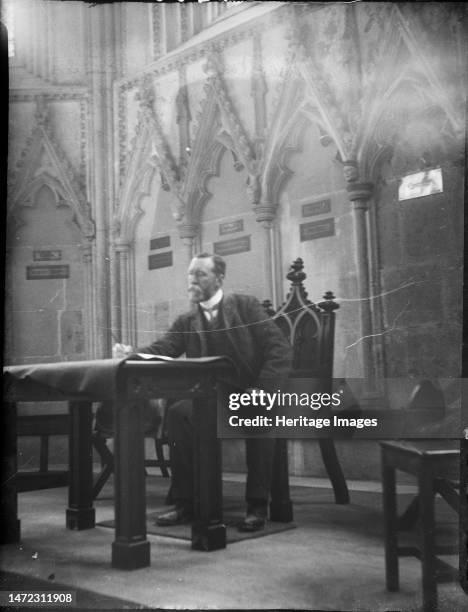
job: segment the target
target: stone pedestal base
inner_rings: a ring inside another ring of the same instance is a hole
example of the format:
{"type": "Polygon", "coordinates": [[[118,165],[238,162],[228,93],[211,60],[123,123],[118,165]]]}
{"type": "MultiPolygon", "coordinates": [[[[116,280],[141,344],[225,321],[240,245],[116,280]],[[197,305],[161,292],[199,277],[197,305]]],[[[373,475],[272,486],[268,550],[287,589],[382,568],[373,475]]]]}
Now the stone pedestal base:
{"type": "Polygon", "coordinates": [[[150,566],[150,545],[148,540],[137,542],[113,542],[112,547],[112,567],[119,569],[133,570],[136,569],[150,566]]]}

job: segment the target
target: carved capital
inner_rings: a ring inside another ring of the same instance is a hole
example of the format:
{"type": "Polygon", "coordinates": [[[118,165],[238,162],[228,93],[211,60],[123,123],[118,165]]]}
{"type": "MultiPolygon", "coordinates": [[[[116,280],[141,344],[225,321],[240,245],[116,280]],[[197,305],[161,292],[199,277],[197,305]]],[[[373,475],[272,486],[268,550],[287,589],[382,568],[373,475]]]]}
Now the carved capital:
{"type": "Polygon", "coordinates": [[[347,190],[349,199],[353,202],[354,208],[362,208],[367,209],[367,201],[371,198],[373,191],[373,183],[364,183],[352,182],[347,185],[347,190]]]}
{"type": "Polygon", "coordinates": [[[276,215],[277,206],[272,203],[261,203],[254,206],[254,211],[256,215],[256,221],[263,224],[264,223],[270,224],[275,219],[276,215]]]}
{"type": "Polygon", "coordinates": [[[343,162],[343,172],[345,180],[349,183],[353,183],[357,181],[359,177],[359,172],[358,165],[357,161],[353,160],[347,160],[343,162]]]}
{"type": "Polygon", "coordinates": [[[122,254],[127,254],[131,251],[132,247],[132,242],[125,238],[118,238],[114,243],[114,248],[116,253],[122,254]]]}
{"type": "Polygon", "coordinates": [[[83,261],[86,264],[90,264],[92,261],[92,243],[88,238],[85,243],[81,245],[81,250],[83,261]]]}
{"type": "Polygon", "coordinates": [[[255,174],[249,174],[247,181],[247,186],[246,184],[247,193],[251,202],[255,206],[259,202],[261,195],[261,187],[260,183],[259,176],[255,174]]]}
{"type": "Polygon", "coordinates": [[[179,235],[182,240],[193,240],[198,235],[199,231],[199,226],[196,224],[179,224],[178,227],[179,235]]]}

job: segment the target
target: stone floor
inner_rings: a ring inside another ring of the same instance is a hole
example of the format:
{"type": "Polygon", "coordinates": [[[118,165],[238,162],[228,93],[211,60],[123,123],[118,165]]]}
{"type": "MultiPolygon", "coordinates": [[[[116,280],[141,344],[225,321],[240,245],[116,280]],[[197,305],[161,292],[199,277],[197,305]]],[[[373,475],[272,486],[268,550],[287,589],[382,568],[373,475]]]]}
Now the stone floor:
{"type": "MultiPolygon", "coordinates": [[[[421,609],[421,572],[419,560],[407,557],[400,562],[401,590],[394,594],[385,590],[382,530],[382,507],[380,487],[377,483],[350,483],[352,504],[337,507],[327,480],[292,478],[292,494],[295,510],[295,529],[264,537],[233,543],[224,550],[209,553],[192,551],[188,541],[159,536],[148,536],[151,543],[151,567],[130,572],[111,569],[110,552],[114,534],[112,529],[102,527],[80,532],[68,531],[64,525],[64,511],[67,501],[67,489],[60,489],[23,493],[18,497],[23,541],[19,544],[5,546],[0,549],[0,569],[20,575],[22,588],[35,588],[33,580],[41,580],[48,590],[64,586],[77,591],[77,606],[90,609],[112,608],[215,609],[270,609],[362,611],[411,611],[421,609]]],[[[457,582],[439,585],[440,611],[454,612],[468,609],[468,599],[457,582]]],[[[147,511],[162,505],[168,481],[155,475],[147,477],[147,511]]],[[[112,487],[109,482],[96,502],[97,522],[113,518],[112,487]]],[[[241,500],[243,487],[243,475],[225,474],[226,488],[236,489],[241,500]]],[[[402,505],[411,499],[412,487],[407,485],[399,488],[402,505]]],[[[455,524],[457,518],[443,511],[443,521],[455,524]]],[[[449,530],[449,535],[455,543],[457,537],[449,530]]]]}

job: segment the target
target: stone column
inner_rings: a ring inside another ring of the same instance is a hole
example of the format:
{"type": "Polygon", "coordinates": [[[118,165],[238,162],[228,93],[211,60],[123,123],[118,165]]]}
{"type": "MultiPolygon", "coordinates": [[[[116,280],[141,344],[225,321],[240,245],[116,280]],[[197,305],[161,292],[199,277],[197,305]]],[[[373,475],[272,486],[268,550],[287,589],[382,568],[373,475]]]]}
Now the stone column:
{"type": "Polygon", "coordinates": [[[120,230],[120,224],[114,220],[112,231],[113,239],[111,248],[110,275],[111,312],[111,340],[113,345],[117,342],[122,342],[121,317],[120,273],[119,266],[119,255],[116,243],[118,239],[120,230]]]}
{"type": "Polygon", "coordinates": [[[120,325],[121,333],[120,338],[121,342],[134,346],[136,342],[135,318],[134,307],[135,302],[133,298],[133,278],[131,262],[132,248],[130,242],[124,239],[118,239],[115,244],[115,251],[117,258],[119,284],[120,288],[119,296],[120,308],[120,325]]]}
{"type": "Polygon", "coordinates": [[[115,32],[113,6],[107,5],[83,7],[86,24],[88,51],[87,65],[90,102],[89,138],[90,142],[90,166],[93,170],[93,179],[90,197],[96,226],[95,268],[96,356],[100,358],[109,357],[111,348],[110,325],[109,254],[109,212],[112,208],[112,161],[113,157],[112,144],[113,140],[112,127],[112,78],[115,73],[115,60],[113,43],[115,32]]]}
{"type": "Polygon", "coordinates": [[[37,2],[32,4],[32,26],[31,35],[33,48],[32,65],[32,71],[35,76],[41,76],[41,40],[40,15],[42,6],[37,2]]]}
{"type": "Polygon", "coordinates": [[[51,0],[47,0],[47,38],[48,42],[47,51],[48,58],[47,59],[47,68],[48,72],[47,77],[54,84],[56,80],[55,55],[56,49],[54,24],[55,14],[55,3],[51,0]]]}
{"type": "Polygon", "coordinates": [[[26,67],[27,71],[33,74],[34,72],[34,59],[35,55],[34,38],[33,33],[35,21],[34,16],[34,8],[31,0],[28,0],[25,5],[25,26],[24,28],[25,32],[26,54],[26,67]]]}
{"type": "Polygon", "coordinates": [[[357,279],[361,328],[360,333],[361,340],[360,344],[364,379],[364,393],[367,397],[375,395],[375,375],[372,334],[373,334],[371,300],[371,290],[369,272],[368,236],[367,227],[367,218],[368,202],[372,194],[373,188],[372,183],[357,182],[357,169],[354,163],[345,162],[345,175],[348,181],[347,188],[348,195],[353,207],[356,261],[357,265],[357,279]]]}
{"type": "Polygon", "coordinates": [[[281,300],[278,294],[278,280],[277,259],[276,254],[277,248],[277,244],[275,228],[276,206],[269,203],[262,203],[254,206],[256,217],[256,221],[260,223],[263,229],[264,251],[264,272],[267,294],[264,299],[270,299],[275,309],[281,300]]]}
{"type": "Polygon", "coordinates": [[[185,259],[187,267],[189,266],[190,262],[194,255],[197,247],[196,243],[196,239],[199,235],[199,226],[195,224],[183,224],[178,226],[179,235],[182,240],[185,247],[185,259]]]}
{"type": "Polygon", "coordinates": [[[38,15],[39,19],[37,24],[39,32],[39,41],[38,60],[39,64],[38,68],[40,77],[44,79],[48,79],[48,71],[47,67],[48,57],[48,43],[47,36],[48,32],[47,25],[47,18],[46,11],[48,8],[43,0],[38,5],[39,11],[38,15]]]}
{"type": "Polygon", "coordinates": [[[84,310],[84,323],[86,347],[86,355],[90,358],[96,357],[95,344],[95,335],[94,331],[95,327],[94,306],[94,288],[93,267],[92,263],[93,257],[93,252],[92,243],[89,239],[82,247],[82,254],[84,274],[84,287],[85,291],[84,310]]]}

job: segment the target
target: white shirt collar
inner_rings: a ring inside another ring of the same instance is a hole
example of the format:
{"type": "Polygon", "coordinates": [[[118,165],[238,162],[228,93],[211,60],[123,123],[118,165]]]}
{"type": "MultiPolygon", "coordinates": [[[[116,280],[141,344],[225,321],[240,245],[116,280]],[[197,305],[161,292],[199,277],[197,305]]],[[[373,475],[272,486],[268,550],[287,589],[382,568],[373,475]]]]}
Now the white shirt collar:
{"type": "Polygon", "coordinates": [[[209,299],[200,303],[200,306],[207,309],[212,309],[212,308],[220,303],[223,297],[223,292],[222,288],[219,288],[215,294],[209,299]]]}

